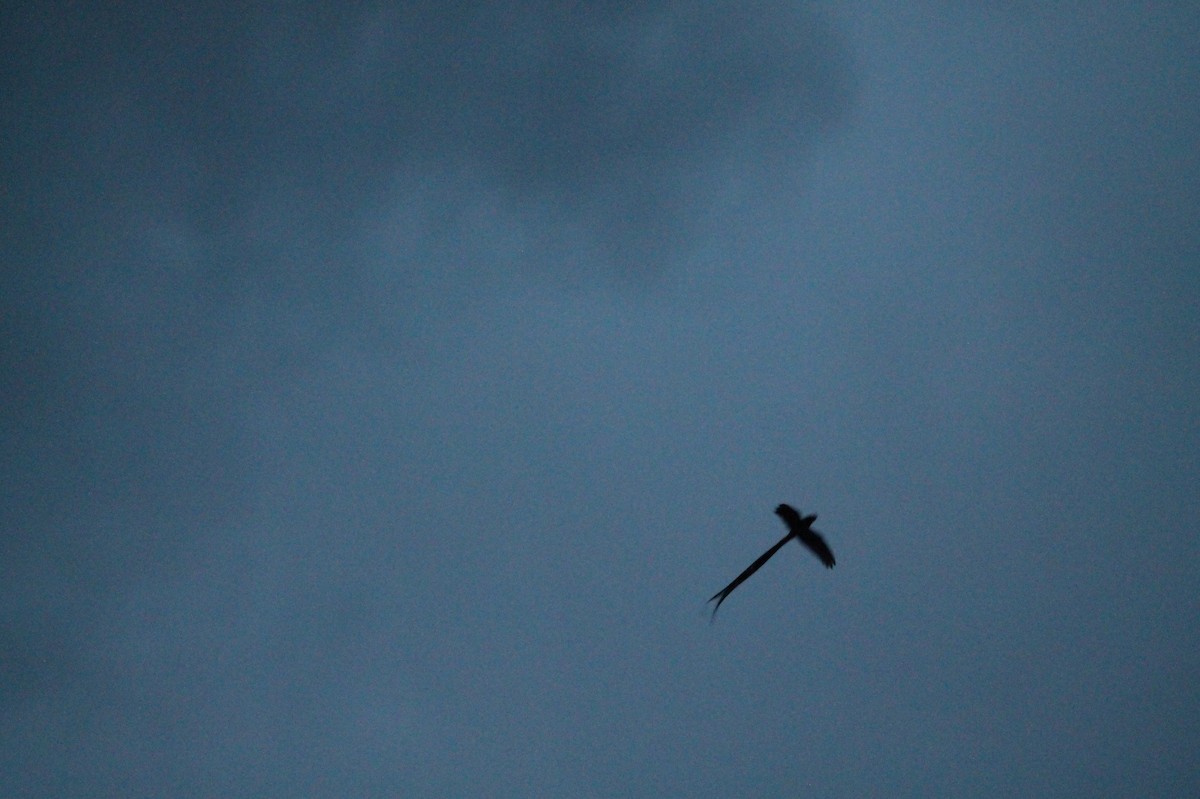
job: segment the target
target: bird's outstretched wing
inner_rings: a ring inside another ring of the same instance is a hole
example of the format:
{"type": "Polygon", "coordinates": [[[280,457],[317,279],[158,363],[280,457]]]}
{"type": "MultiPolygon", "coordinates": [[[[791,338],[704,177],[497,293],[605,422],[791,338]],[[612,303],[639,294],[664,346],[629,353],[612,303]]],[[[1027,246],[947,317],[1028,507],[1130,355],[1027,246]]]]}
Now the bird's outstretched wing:
{"type": "Polygon", "coordinates": [[[815,515],[807,516],[802,518],[796,510],[787,504],[780,504],[775,511],[788,526],[792,534],[814,554],[818,557],[827,568],[833,568],[836,562],[834,555],[822,536],[816,531],[811,528],[811,523],[817,519],[815,515]]]}
{"type": "Polygon", "coordinates": [[[790,532],[777,543],[762,555],[733,580],[730,584],[710,598],[709,602],[716,601],[711,618],[715,618],[715,614],[726,597],[731,593],[743,582],[751,576],[794,536],[795,532],[790,532]]]}

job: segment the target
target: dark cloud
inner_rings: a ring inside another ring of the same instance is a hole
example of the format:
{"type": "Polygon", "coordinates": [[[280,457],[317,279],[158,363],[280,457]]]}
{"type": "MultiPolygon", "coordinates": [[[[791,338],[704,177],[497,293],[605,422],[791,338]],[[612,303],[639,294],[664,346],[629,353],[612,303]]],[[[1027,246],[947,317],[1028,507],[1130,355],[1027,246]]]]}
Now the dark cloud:
{"type": "Polygon", "coordinates": [[[688,197],[688,178],[720,159],[766,148],[792,152],[844,116],[851,96],[847,57],[833,28],[818,15],[769,5],[648,4],[631,13],[601,4],[582,5],[457,3],[338,8],[294,7],[281,13],[247,11],[233,19],[217,5],[85,13],[52,28],[33,13],[14,22],[14,48],[26,57],[13,82],[28,123],[54,130],[39,148],[54,166],[34,178],[79,178],[112,202],[179,219],[207,235],[252,237],[255,210],[286,195],[288,222],[336,241],[359,216],[403,196],[405,167],[415,163],[433,181],[468,177],[463,193],[498,187],[511,199],[569,209],[563,224],[582,225],[604,241],[642,225],[667,236],[698,198],[688,197]]]}

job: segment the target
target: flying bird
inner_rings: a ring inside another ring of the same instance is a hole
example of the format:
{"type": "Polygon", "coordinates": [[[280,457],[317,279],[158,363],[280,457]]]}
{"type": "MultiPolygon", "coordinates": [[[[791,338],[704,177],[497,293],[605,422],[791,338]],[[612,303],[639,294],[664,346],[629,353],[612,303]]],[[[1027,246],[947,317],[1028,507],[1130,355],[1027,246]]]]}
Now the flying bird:
{"type": "Polygon", "coordinates": [[[812,515],[801,517],[800,513],[787,504],[781,504],[774,510],[789,528],[788,533],[741,573],[728,585],[710,598],[709,602],[716,601],[712,614],[714,619],[719,606],[737,587],[751,576],[791,539],[795,538],[804,545],[828,568],[833,568],[836,562],[833,553],[821,535],[810,527],[818,516],[812,515]]]}

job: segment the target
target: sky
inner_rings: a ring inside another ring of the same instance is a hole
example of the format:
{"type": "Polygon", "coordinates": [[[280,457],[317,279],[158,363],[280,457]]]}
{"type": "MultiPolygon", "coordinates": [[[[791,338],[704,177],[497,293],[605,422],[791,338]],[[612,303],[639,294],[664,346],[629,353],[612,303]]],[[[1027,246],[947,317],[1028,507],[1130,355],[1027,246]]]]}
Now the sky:
{"type": "Polygon", "coordinates": [[[0,795],[7,797],[340,797],[453,796],[1197,797],[1200,785],[1200,7],[1172,2],[1130,4],[919,2],[381,3],[6,4],[0,14],[2,449],[0,453],[0,795]],[[812,514],[839,561],[832,571],[790,544],[709,617],[708,599],[785,532],[772,510],[784,501],[812,514]]]}

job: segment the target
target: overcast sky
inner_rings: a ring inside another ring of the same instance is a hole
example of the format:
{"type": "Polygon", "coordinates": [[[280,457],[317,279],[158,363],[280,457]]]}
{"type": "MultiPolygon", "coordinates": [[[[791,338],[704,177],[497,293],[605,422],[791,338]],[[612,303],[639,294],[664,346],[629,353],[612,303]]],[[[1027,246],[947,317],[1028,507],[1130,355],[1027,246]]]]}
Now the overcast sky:
{"type": "Polygon", "coordinates": [[[0,478],[0,795],[7,797],[1017,797],[1200,797],[1200,8],[1191,3],[638,3],[364,3],[5,4],[1,17],[3,447],[0,478]],[[832,571],[790,544],[709,618],[705,601],[785,532],[772,510],[781,501],[814,513],[839,562],[832,571]]]}

